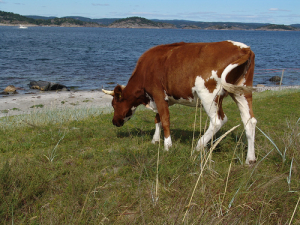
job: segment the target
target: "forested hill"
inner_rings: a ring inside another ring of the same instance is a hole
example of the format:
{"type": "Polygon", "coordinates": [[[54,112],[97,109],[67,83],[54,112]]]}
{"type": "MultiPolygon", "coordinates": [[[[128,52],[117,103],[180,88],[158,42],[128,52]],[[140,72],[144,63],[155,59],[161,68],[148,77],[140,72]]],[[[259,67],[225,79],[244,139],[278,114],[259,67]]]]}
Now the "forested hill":
{"type": "Polygon", "coordinates": [[[114,21],[111,25],[110,23],[109,27],[114,28],[176,28],[176,26],[172,24],[168,23],[156,22],[143,18],[139,17],[128,17],[130,18],[121,19],[114,21]]]}
{"type": "Polygon", "coordinates": [[[53,26],[76,27],[99,27],[122,28],[163,28],[196,29],[227,30],[266,30],[287,31],[291,31],[300,30],[300,24],[293,24],[289,26],[283,25],[279,25],[264,23],[249,23],[227,22],[205,22],[182,20],[160,20],[156,19],[150,20],[140,17],[131,17],[123,19],[113,18],[93,19],[85,17],[75,16],[71,16],[60,18],[54,17],[32,16],[24,16],[17,14],[8,12],[0,11],[0,25],[17,25],[21,24],[39,26],[53,26]]]}
{"type": "Polygon", "coordinates": [[[27,25],[48,26],[64,26],[68,27],[70,26],[95,27],[100,27],[101,25],[97,23],[93,22],[87,22],[70,18],[60,18],[40,19],[36,19],[9,12],[0,11],[0,24],[9,25],[14,25],[23,24],[27,25]]]}

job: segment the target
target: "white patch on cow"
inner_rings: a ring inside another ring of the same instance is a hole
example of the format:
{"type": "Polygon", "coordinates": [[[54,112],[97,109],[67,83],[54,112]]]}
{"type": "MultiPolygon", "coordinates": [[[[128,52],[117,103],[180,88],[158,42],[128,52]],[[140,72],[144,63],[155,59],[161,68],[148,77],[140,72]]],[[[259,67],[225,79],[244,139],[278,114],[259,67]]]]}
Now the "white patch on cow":
{"type": "Polygon", "coordinates": [[[149,103],[146,105],[146,109],[147,108],[157,113],[158,111],[157,112],[157,107],[155,103],[152,99],[148,93],[146,93],[146,97],[149,99],[149,103]]]}
{"type": "Polygon", "coordinates": [[[242,86],[247,86],[245,85],[246,81],[245,76],[235,85],[242,86]]]}
{"type": "Polygon", "coordinates": [[[168,96],[165,90],[164,89],[165,97],[165,101],[168,101],[168,96]]]}
{"type": "Polygon", "coordinates": [[[155,144],[155,143],[160,141],[161,127],[161,123],[156,123],[155,125],[156,127],[155,132],[153,136],[152,143],[155,144]]]}
{"type": "Polygon", "coordinates": [[[212,71],[212,74],[210,78],[215,79],[217,83],[215,88],[212,93],[206,88],[205,84],[205,80],[201,77],[199,76],[196,78],[195,85],[192,89],[193,92],[197,93],[197,94],[201,100],[201,102],[204,108],[210,119],[210,123],[209,127],[205,133],[199,140],[196,148],[198,151],[202,147],[206,146],[208,142],[219,129],[227,122],[227,119],[226,114],[223,120],[219,118],[217,113],[218,109],[217,103],[214,101],[217,95],[219,95],[223,94],[223,90],[221,84],[221,80],[217,75],[217,71],[212,71]]]}
{"type": "Polygon", "coordinates": [[[236,42],[234,41],[228,40],[228,42],[232,43],[232,44],[241,48],[248,48],[250,47],[245,44],[240,42],[236,42]]]}
{"type": "Polygon", "coordinates": [[[246,160],[246,164],[248,164],[252,161],[253,162],[256,160],[255,155],[254,144],[255,132],[255,128],[257,121],[253,116],[251,119],[250,112],[250,111],[248,103],[244,95],[235,95],[234,97],[238,106],[242,120],[243,124],[244,124],[246,136],[248,141],[248,148],[246,160]]]}
{"type": "MultiPolygon", "coordinates": [[[[218,77],[218,75],[217,75],[217,71],[214,70],[212,70],[212,74],[211,77],[209,79],[214,79],[214,80],[218,81],[220,78],[218,77]]],[[[207,80],[209,80],[207,79],[207,80]]]]}
{"type": "Polygon", "coordinates": [[[170,136],[166,138],[164,138],[164,147],[167,152],[169,149],[172,145],[171,136],[170,136]]]}
{"type": "Polygon", "coordinates": [[[221,78],[222,84],[226,84],[227,82],[226,83],[226,78],[229,72],[230,72],[239,65],[237,64],[229,64],[224,70],[222,73],[221,78]]]}
{"type": "Polygon", "coordinates": [[[131,116],[125,117],[124,119],[124,123],[131,119],[131,118],[134,114],[137,107],[132,107],[131,109],[132,113],[131,116]]]}
{"type": "Polygon", "coordinates": [[[146,106],[147,108],[155,112],[156,113],[158,113],[157,107],[154,101],[150,100],[150,101],[146,106]]]}

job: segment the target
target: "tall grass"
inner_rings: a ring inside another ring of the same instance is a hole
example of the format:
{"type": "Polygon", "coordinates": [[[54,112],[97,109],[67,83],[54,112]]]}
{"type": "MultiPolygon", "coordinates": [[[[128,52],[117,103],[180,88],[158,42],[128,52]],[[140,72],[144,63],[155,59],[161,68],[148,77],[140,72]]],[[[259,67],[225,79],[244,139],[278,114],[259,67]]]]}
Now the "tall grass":
{"type": "MultiPolygon", "coordinates": [[[[257,163],[253,166],[244,165],[246,146],[242,125],[222,139],[218,138],[237,125],[242,123],[235,103],[229,99],[224,100],[224,109],[229,121],[216,135],[217,142],[209,146],[210,151],[203,151],[203,156],[191,157],[191,151],[193,132],[195,109],[181,106],[171,106],[171,127],[173,146],[169,152],[159,150],[159,162],[157,157],[159,146],[150,144],[154,130],[154,113],[141,110],[122,128],[116,128],[111,124],[112,114],[91,112],[88,116],[79,117],[76,111],[66,116],[68,112],[49,116],[42,114],[33,115],[0,119],[0,222],[6,224],[182,224],[221,224],[294,224],[300,221],[299,205],[300,173],[299,107],[300,91],[294,91],[257,93],[254,96],[254,110],[260,131],[256,132],[256,149],[257,163]],[[204,165],[212,161],[210,170],[204,165]]],[[[195,131],[195,137],[203,133],[203,129],[195,131]]],[[[205,123],[206,118],[202,117],[201,124],[205,123]]]]}

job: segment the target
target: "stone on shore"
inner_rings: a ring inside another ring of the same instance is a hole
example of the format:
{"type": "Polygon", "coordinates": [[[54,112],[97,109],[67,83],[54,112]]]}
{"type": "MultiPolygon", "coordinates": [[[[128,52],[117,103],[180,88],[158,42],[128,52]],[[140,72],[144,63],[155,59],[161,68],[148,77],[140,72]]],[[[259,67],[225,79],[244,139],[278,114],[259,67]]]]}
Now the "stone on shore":
{"type": "Polygon", "coordinates": [[[13,94],[17,94],[17,89],[21,89],[20,88],[16,88],[16,87],[12,85],[8,85],[4,90],[4,91],[0,93],[1,94],[6,95],[13,94]]]}
{"type": "Polygon", "coordinates": [[[30,88],[33,89],[37,89],[43,91],[50,91],[55,90],[69,91],[69,89],[64,85],[57,83],[50,82],[46,81],[41,81],[42,80],[38,81],[31,81],[29,85],[30,88]]]}
{"type": "Polygon", "coordinates": [[[277,76],[274,76],[270,78],[269,81],[276,82],[280,82],[281,81],[281,77],[277,76]]]}

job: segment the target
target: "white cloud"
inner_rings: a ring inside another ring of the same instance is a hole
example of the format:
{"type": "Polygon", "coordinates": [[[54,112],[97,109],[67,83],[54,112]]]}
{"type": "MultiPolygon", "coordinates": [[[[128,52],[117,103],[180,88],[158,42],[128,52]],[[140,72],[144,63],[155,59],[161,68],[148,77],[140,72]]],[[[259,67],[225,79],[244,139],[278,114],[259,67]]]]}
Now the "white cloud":
{"type": "Polygon", "coordinates": [[[280,9],[276,8],[270,8],[269,11],[273,11],[284,12],[291,12],[291,10],[280,9]]]}

